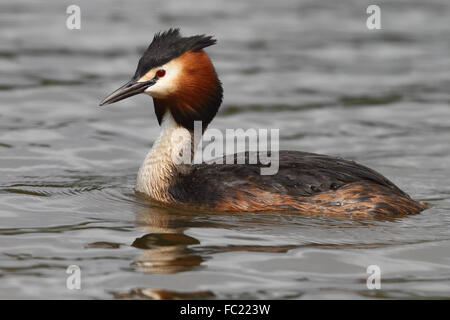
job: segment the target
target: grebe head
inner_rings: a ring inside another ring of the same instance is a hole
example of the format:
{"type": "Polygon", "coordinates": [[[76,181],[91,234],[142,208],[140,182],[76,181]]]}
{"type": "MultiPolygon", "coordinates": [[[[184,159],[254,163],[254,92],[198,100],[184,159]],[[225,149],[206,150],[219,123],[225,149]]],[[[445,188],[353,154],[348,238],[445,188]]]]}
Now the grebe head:
{"type": "Polygon", "coordinates": [[[99,105],[111,104],[140,93],[145,93],[153,97],[156,115],[160,124],[164,115],[169,111],[178,124],[190,130],[194,129],[194,121],[202,121],[203,131],[216,115],[222,101],[223,90],[214,68],[208,56],[202,49],[217,43],[211,36],[199,35],[188,37],[182,37],[177,29],[169,29],[168,31],[156,34],[148,48],[140,59],[135,73],[131,80],[104,99],[99,105]]]}

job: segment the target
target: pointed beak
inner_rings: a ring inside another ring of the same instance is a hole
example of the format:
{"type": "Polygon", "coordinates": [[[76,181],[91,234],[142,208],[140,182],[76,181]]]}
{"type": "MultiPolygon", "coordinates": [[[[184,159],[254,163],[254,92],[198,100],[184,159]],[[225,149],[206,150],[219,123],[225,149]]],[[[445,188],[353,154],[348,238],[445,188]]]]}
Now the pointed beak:
{"type": "Polygon", "coordinates": [[[139,82],[132,80],[127,83],[109,95],[105,98],[103,100],[99,105],[100,106],[111,104],[124,99],[141,93],[145,91],[149,87],[155,84],[157,80],[153,79],[148,81],[143,82],[139,82]]]}

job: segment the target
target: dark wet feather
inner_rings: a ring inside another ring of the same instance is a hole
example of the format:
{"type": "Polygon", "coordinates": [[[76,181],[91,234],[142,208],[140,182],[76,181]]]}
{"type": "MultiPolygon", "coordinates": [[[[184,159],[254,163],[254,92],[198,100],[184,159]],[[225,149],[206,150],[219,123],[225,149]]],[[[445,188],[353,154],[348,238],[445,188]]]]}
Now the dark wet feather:
{"type": "MultiPolygon", "coordinates": [[[[338,189],[347,184],[355,182],[369,182],[387,187],[395,194],[409,197],[390,181],[380,174],[373,170],[355,162],[323,155],[294,151],[279,151],[279,172],[274,175],[260,175],[260,169],[266,165],[259,163],[255,164],[197,164],[190,167],[186,166],[180,170],[169,191],[177,200],[189,202],[213,202],[221,200],[236,191],[244,191],[249,187],[257,187],[262,190],[278,194],[303,197],[338,189]]],[[[239,157],[245,157],[248,163],[249,152],[234,155],[235,159],[239,157]]]]}

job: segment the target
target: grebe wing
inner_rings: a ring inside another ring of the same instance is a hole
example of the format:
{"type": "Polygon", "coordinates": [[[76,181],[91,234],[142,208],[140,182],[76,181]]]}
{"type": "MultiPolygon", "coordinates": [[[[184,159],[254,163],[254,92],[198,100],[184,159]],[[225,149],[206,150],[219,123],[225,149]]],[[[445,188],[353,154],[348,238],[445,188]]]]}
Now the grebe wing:
{"type": "Polygon", "coordinates": [[[225,155],[223,159],[224,164],[206,163],[192,165],[179,173],[171,190],[179,199],[185,192],[187,197],[193,200],[193,198],[204,199],[210,197],[216,199],[222,195],[228,194],[234,190],[255,187],[265,191],[293,196],[309,196],[319,193],[338,189],[347,184],[355,182],[366,182],[387,187],[395,194],[407,195],[385,177],[373,170],[355,162],[324,155],[294,151],[279,151],[279,171],[274,175],[261,175],[260,169],[266,165],[260,163],[248,164],[250,152],[234,154],[235,160],[239,157],[246,157],[246,164],[225,164],[225,155]]]}

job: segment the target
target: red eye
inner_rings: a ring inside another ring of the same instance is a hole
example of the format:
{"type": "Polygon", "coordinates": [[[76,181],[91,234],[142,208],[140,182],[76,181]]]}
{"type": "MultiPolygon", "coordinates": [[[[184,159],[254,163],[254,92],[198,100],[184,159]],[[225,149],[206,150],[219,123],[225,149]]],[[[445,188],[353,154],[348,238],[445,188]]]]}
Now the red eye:
{"type": "Polygon", "coordinates": [[[163,76],[167,73],[166,72],[164,69],[159,69],[156,73],[156,76],[159,78],[165,77],[163,76]]]}

